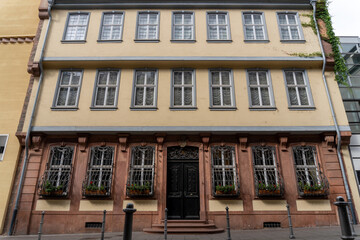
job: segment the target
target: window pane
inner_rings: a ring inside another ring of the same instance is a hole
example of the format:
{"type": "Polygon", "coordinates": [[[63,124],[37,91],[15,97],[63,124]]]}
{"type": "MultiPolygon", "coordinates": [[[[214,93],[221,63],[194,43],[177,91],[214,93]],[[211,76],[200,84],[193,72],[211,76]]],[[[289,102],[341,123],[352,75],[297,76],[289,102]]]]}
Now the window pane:
{"type": "Polygon", "coordinates": [[[137,80],[136,84],[144,84],[145,82],[145,72],[137,72],[137,80]]]}
{"type": "Polygon", "coordinates": [[[182,14],[175,14],[174,17],[174,23],[177,24],[182,24],[182,14]]]}
{"type": "Polygon", "coordinates": [[[210,14],[208,15],[209,17],[209,24],[216,24],[216,14],[210,14]]]}
{"type": "Polygon", "coordinates": [[[102,34],[101,39],[103,40],[107,40],[111,39],[111,28],[112,30],[111,26],[104,26],[102,30],[102,34]]]}
{"type": "Polygon", "coordinates": [[[249,79],[250,85],[257,85],[257,77],[256,72],[248,72],[249,79]]]}
{"type": "Polygon", "coordinates": [[[259,94],[258,93],[258,88],[252,88],[250,89],[251,99],[251,104],[254,106],[260,106],[259,94]]]}
{"type": "Polygon", "coordinates": [[[290,27],[291,31],[291,35],[293,40],[297,40],[301,38],[300,37],[299,32],[297,27],[290,27]]]}
{"type": "Polygon", "coordinates": [[[68,99],[68,104],[66,105],[70,106],[74,106],[76,103],[77,94],[78,88],[77,88],[71,87],[73,88],[70,88],[69,98],[68,99]]]}
{"type": "Polygon", "coordinates": [[[148,23],[148,14],[142,14],[144,13],[140,14],[139,15],[139,24],[144,24],[148,23]]]}
{"type": "Polygon", "coordinates": [[[227,26],[219,26],[219,29],[220,39],[225,40],[223,39],[228,39],[227,28],[227,26]]]}
{"type": "Polygon", "coordinates": [[[245,25],[246,24],[252,24],[252,19],[251,14],[244,14],[245,25]]]}
{"type": "Polygon", "coordinates": [[[258,71],[259,81],[261,85],[266,85],[268,84],[267,79],[266,72],[262,71],[260,71],[259,73],[258,71]]]}
{"type": "Polygon", "coordinates": [[[149,27],[145,26],[139,26],[138,31],[138,38],[141,39],[146,39],[147,37],[147,28],[149,27]]]}
{"type": "Polygon", "coordinates": [[[192,72],[184,72],[184,84],[192,84],[192,72]]]}
{"type": "Polygon", "coordinates": [[[269,90],[268,88],[261,88],[261,91],[262,103],[264,106],[268,106],[270,105],[270,101],[269,90]]]}
{"type": "Polygon", "coordinates": [[[213,98],[213,105],[215,106],[219,106],[221,105],[220,94],[220,88],[213,88],[212,91],[213,95],[212,100],[213,98]]]}
{"type": "Polygon", "coordinates": [[[296,24],[296,22],[295,15],[293,14],[287,14],[288,18],[289,24],[296,24]]]}
{"type": "Polygon", "coordinates": [[[223,105],[227,106],[231,106],[231,92],[230,88],[223,88],[223,105]]]}
{"type": "Polygon", "coordinates": [[[295,88],[288,88],[290,100],[290,104],[293,105],[299,105],[297,98],[297,96],[295,88]]]}
{"type": "Polygon", "coordinates": [[[157,27],[155,26],[149,26],[148,29],[148,39],[156,39],[157,36],[156,35],[157,27]]]}
{"type": "Polygon", "coordinates": [[[58,97],[57,106],[64,106],[66,101],[67,92],[68,88],[60,88],[58,97]]]}
{"type": "Polygon", "coordinates": [[[144,90],[144,88],[136,88],[136,92],[135,95],[136,93],[135,100],[135,105],[140,106],[144,105],[143,104],[144,90]]]}
{"type": "Polygon", "coordinates": [[[263,28],[264,27],[255,27],[256,39],[258,40],[265,39],[263,28]]]}
{"type": "Polygon", "coordinates": [[[146,91],[146,101],[145,105],[149,106],[150,104],[150,106],[154,105],[154,88],[147,88],[146,91]]]}
{"type": "Polygon", "coordinates": [[[192,24],[192,14],[184,14],[184,23],[187,24],[192,24]]]}
{"type": "Polygon", "coordinates": [[[101,106],[105,105],[104,104],[105,94],[105,88],[98,88],[97,92],[96,105],[101,106]]]}
{"type": "Polygon", "coordinates": [[[104,14],[103,24],[106,25],[112,24],[113,20],[111,19],[113,19],[113,15],[111,14],[104,14]]]}
{"type": "Polygon", "coordinates": [[[70,72],[63,72],[62,75],[61,81],[61,85],[69,85],[70,81],[70,78],[72,73],[70,72]]]}
{"type": "Polygon", "coordinates": [[[184,88],[184,105],[192,105],[192,88],[184,88]]]}
{"type": "Polygon", "coordinates": [[[220,72],[211,72],[212,76],[212,84],[215,85],[219,85],[220,83],[220,78],[219,76],[220,72]]]}
{"type": "Polygon", "coordinates": [[[281,27],[281,34],[283,39],[286,40],[290,40],[290,35],[287,27],[281,27]]]}
{"type": "Polygon", "coordinates": [[[150,14],[149,23],[152,24],[157,24],[157,20],[158,14],[150,14]]]}
{"type": "Polygon", "coordinates": [[[287,24],[286,20],[286,16],[284,14],[280,14],[278,15],[280,24],[287,24]]]}
{"type": "Polygon", "coordinates": [[[254,40],[255,38],[254,34],[253,27],[245,27],[245,32],[246,36],[245,36],[247,40],[254,40]]]}
{"type": "Polygon", "coordinates": [[[295,76],[297,84],[299,85],[303,85],[305,84],[303,76],[303,73],[301,72],[295,72],[295,76]]]}
{"type": "Polygon", "coordinates": [[[182,72],[174,72],[174,84],[177,85],[181,85],[182,83],[182,72]]]}
{"type": "Polygon", "coordinates": [[[226,15],[224,14],[218,14],[218,24],[226,24],[226,15]]]}
{"type": "Polygon", "coordinates": [[[183,39],[183,35],[182,32],[183,26],[175,26],[174,31],[174,38],[177,39],[183,39]]]}
{"type": "Polygon", "coordinates": [[[306,89],[304,88],[299,88],[299,92],[301,105],[309,105],[307,94],[306,89]]]}
{"type": "Polygon", "coordinates": [[[182,103],[182,89],[180,88],[174,88],[174,105],[178,106],[180,105],[181,107],[182,103]]]}
{"type": "Polygon", "coordinates": [[[69,20],[68,24],[70,25],[74,25],[78,23],[79,15],[75,15],[73,14],[69,16],[69,20]]]}
{"type": "Polygon", "coordinates": [[[115,105],[115,96],[116,88],[112,87],[110,88],[108,88],[108,93],[106,105],[112,106],[115,105]]]}
{"type": "Polygon", "coordinates": [[[259,14],[254,14],[253,16],[254,20],[254,24],[262,24],[261,17],[261,15],[259,14]]]}
{"type": "Polygon", "coordinates": [[[229,72],[221,72],[221,80],[223,85],[230,85],[230,83],[229,72]]]}
{"type": "Polygon", "coordinates": [[[122,18],[123,14],[114,14],[114,20],[113,24],[122,24],[122,18]]]}
{"type": "Polygon", "coordinates": [[[209,38],[212,39],[216,39],[214,40],[218,39],[217,28],[216,26],[210,26],[209,31],[209,38]]]}
{"type": "Polygon", "coordinates": [[[109,84],[114,85],[118,84],[117,83],[117,80],[118,72],[112,71],[111,70],[109,80],[109,84]]]}
{"type": "Polygon", "coordinates": [[[78,85],[80,81],[80,77],[81,73],[79,72],[74,72],[72,73],[72,77],[71,84],[74,85],[78,85]]]}
{"type": "Polygon", "coordinates": [[[99,72],[99,80],[98,84],[101,85],[105,85],[107,84],[107,80],[108,72],[99,72]]]}
{"type": "Polygon", "coordinates": [[[154,84],[155,80],[155,72],[151,71],[153,72],[149,72],[145,73],[147,74],[146,84],[154,84]]]}
{"type": "Polygon", "coordinates": [[[193,38],[192,35],[192,28],[191,26],[188,26],[184,27],[184,39],[189,40],[193,38]]]}
{"type": "Polygon", "coordinates": [[[293,76],[293,72],[285,72],[286,79],[287,85],[293,85],[295,84],[293,76]]]}

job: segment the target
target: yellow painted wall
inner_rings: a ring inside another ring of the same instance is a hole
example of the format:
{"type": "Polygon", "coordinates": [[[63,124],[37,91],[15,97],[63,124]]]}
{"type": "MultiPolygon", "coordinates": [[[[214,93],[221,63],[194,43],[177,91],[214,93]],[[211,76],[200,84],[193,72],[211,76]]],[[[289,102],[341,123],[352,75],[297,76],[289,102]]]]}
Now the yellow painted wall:
{"type": "Polygon", "coordinates": [[[80,202],[79,211],[102,211],[106,210],[109,211],[113,211],[113,205],[114,201],[112,200],[81,200],[80,202]]]}
{"type": "Polygon", "coordinates": [[[37,199],[35,211],[70,211],[70,205],[71,201],[69,200],[38,200],[37,199]]]}
{"type": "MultiPolygon", "coordinates": [[[[13,181],[14,174],[16,169],[19,149],[20,145],[15,135],[19,121],[30,77],[27,71],[27,65],[33,44],[31,43],[7,43],[9,44],[0,43],[0,107],[1,111],[0,118],[0,134],[8,134],[9,138],[5,151],[4,158],[0,163],[0,232],[2,232],[13,181]]],[[[34,37],[36,32],[39,20],[38,17],[38,7],[40,0],[0,0],[0,37],[34,37]]]]}
{"type": "Polygon", "coordinates": [[[158,211],[158,201],[156,200],[124,200],[123,203],[123,209],[125,209],[127,205],[127,204],[131,203],[135,206],[134,207],[138,212],[143,211],[158,211]]]}
{"type": "Polygon", "coordinates": [[[230,207],[229,208],[229,211],[244,211],[243,205],[243,201],[241,200],[209,200],[209,210],[210,212],[217,211],[225,211],[226,206],[230,207]]]}
{"type": "Polygon", "coordinates": [[[296,204],[298,212],[299,211],[331,211],[331,207],[330,200],[296,200],[296,204]]]}
{"type": "Polygon", "coordinates": [[[287,204],[286,200],[253,200],[252,202],[254,211],[285,211],[287,210],[286,205],[287,204]]]}

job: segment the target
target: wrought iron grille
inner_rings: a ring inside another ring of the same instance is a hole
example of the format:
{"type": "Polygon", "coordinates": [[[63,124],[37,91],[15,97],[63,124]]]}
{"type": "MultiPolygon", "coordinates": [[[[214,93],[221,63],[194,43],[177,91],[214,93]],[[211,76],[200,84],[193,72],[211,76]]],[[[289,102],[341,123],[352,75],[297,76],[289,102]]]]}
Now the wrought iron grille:
{"type": "Polygon", "coordinates": [[[320,165],[317,161],[317,157],[316,148],[313,146],[299,146],[293,148],[297,180],[299,194],[303,197],[319,197],[328,195],[329,185],[327,179],[321,171],[320,165]]]}
{"type": "Polygon", "coordinates": [[[235,157],[235,148],[231,146],[213,146],[211,148],[212,170],[213,188],[213,192],[214,196],[239,196],[239,182],[237,174],[236,162],[235,157]]]}
{"type": "Polygon", "coordinates": [[[137,197],[152,196],[154,191],[155,160],[155,148],[152,146],[137,146],[132,148],[132,154],[130,167],[129,178],[127,184],[127,195],[130,197],[137,197]]]}
{"type": "Polygon", "coordinates": [[[112,175],[113,171],[114,147],[109,146],[105,147],[96,146],[91,148],[91,154],[86,177],[83,183],[83,195],[87,197],[94,197],[109,196],[111,195],[112,175]]]}
{"type": "Polygon", "coordinates": [[[69,189],[71,174],[72,170],[73,152],[74,151],[73,147],[62,147],[56,146],[51,148],[49,161],[48,161],[46,169],[43,175],[38,184],[39,195],[46,196],[59,196],[57,197],[67,196],[69,189]]]}
{"type": "Polygon", "coordinates": [[[189,160],[198,160],[199,158],[199,151],[198,147],[189,147],[191,146],[181,147],[176,146],[174,147],[168,147],[167,150],[167,160],[184,160],[182,159],[189,160]]]}
{"type": "Polygon", "coordinates": [[[255,190],[258,197],[282,197],[284,190],[284,185],[280,174],[278,170],[275,148],[270,146],[256,146],[252,148],[253,152],[254,179],[255,181],[255,190]]]}

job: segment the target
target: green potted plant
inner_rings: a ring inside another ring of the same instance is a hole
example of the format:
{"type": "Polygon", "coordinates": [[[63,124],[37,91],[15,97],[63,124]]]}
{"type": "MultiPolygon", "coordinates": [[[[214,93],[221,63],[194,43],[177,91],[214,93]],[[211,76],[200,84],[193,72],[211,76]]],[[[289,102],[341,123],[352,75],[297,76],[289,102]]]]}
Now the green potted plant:
{"type": "Polygon", "coordinates": [[[150,195],[151,190],[151,186],[150,182],[146,182],[146,183],[142,185],[136,184],[128,184],[126,188],[127,188],[128,195],[132,196],[143,195],[150,195]]]}
{"type": "Polygon", "coordinates": [[[321,195],[325,194],[325,191],[324,184],[320,184],[316,183],[312,184],[307,183],[299,182],[299,186],[302,191],[305,195],[321,195]]]}
{"type": "Polygon", "coordinates": [[[99,188],[93,181],[89,181],[91,182],[85,187],[85,194],[86,196],[97,195],[106,195],[106,193],[107,193],[105,188],[104,185],[101,185],[99,188]]]}
{"type": "Polygon", "coordinates": [[[215,187],[216,193],[216,195],[236,195],[235,187],[236,186],[231,184],[227,185],[220,185],[220,184],[215,187]]]}
{"type": "Polygon", "coordinates": [[[280,188],[279,184],[267,184],[260,181],[259,180],[258,187],[258,194],[259,196],[264,195],[280,195],[280,188]]]}
{"type": "Polygon", "coordinates": [[[41,195],[53,195],[58,196],[63,195],[63,185],[55,186],[48,180],[47,180],[44,185],[41,191],[41,195]]]}

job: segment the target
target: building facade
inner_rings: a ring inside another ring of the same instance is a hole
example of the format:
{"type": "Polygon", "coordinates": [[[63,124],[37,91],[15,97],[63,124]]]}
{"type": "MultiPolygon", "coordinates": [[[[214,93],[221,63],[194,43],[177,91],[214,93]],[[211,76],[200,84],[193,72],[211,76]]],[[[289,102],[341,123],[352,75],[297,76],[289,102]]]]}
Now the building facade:
{"type": "Polygon", "coordinates": [[[97,231],[91,227],[101,222],[103,210],[107,210],[107,231],[122,231],[124,216],[122,209],[129,203],[135,203],[134,230],[161,231],[165,207],[172,222],[190,228],[194,222],[211,232],[225,227],[225,206],[229,207],[233,229],[262,228],[271,225],[287,227],[287,203],[289,205],[295,227],[331,225],[337,224],[336,210],[333,203],[338,195],[345,195],[347,186],[342,170],[353,180],[349,182],[356,186],[349,158],[344,158],[343,170],[336,152],[336,130],[324,83],[329,86],[345,150],[350,131],[338,87],[332,72],[326,72],[327,81],[323,83],[322,72],[323,59],[313,54],[321,51],[319,39],[311,28],[302,25],[311,21],[312,7],[308,0],[284,1],[201,1],[137,1],[57,0],[50,5],[49,20],[44,20],[32,70],[36,72],[39,65],[40,76],[35,79],[20,139],[24,139],[30,124],[31,140],[24,183],[14,233],[19,234],[36,234],[42,211],[47,212],[43,230],[47,233],[67,233],[97,231]],[[33,122],[31,109],[35,105],[33,122]]]}

